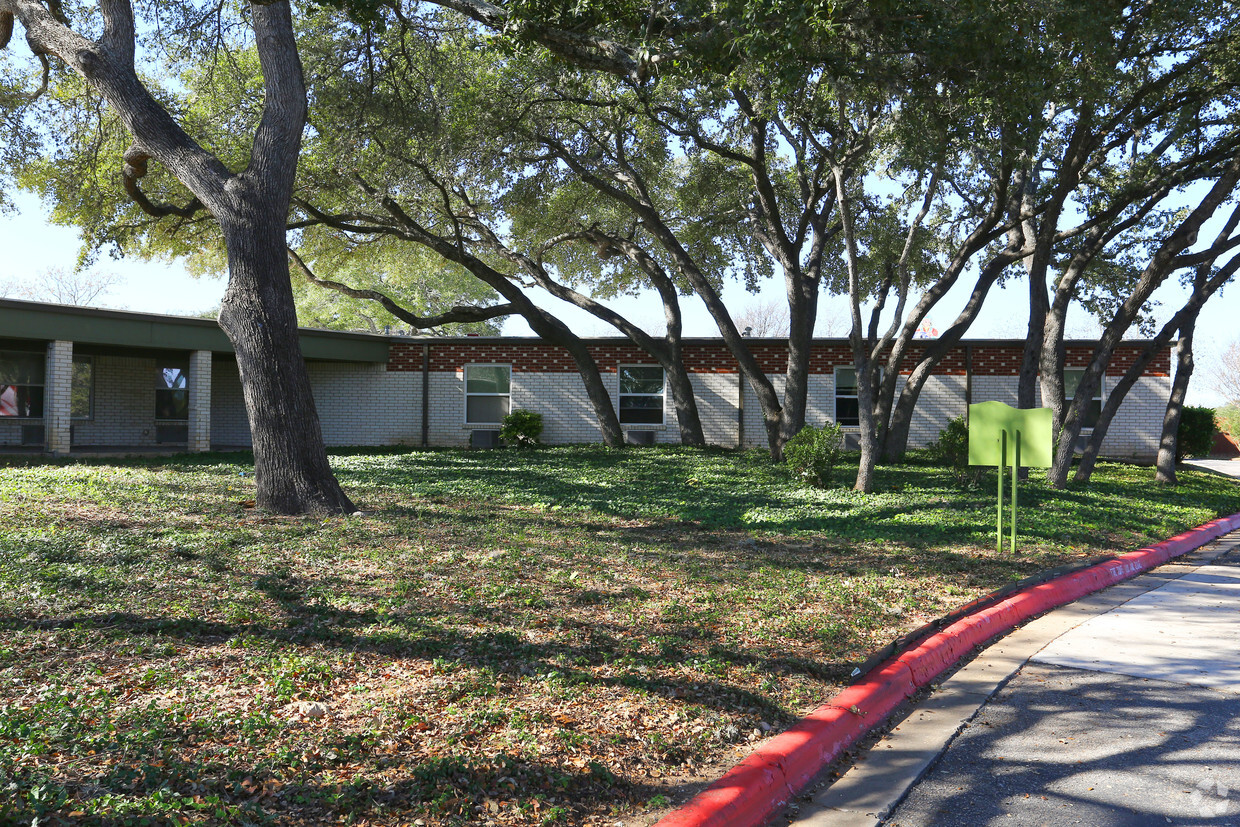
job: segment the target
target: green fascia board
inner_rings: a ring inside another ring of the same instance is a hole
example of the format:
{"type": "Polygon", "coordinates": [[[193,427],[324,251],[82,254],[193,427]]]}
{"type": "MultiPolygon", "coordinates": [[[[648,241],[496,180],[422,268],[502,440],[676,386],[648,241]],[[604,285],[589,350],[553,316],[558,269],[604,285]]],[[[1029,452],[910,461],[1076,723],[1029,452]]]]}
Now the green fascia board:
{"type": "MultiPolygon", "coordinates": [[[[0,299],[0,336],[7,339],[60,340],[99,345],[182,351],[204,350],[220,353],[235,353],[232,344],[214,320],[44,304],[0,299]]],[[[302,329],[299,334],[305,359],[380,363],[388,360],[388,342],[387,337],[302,329]]]]}

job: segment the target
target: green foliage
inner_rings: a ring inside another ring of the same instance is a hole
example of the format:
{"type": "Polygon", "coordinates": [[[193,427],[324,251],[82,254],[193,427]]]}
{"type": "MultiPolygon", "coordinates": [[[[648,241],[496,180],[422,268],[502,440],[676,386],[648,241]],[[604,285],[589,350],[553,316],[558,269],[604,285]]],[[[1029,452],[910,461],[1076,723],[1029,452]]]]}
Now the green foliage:
{"type": "Polygon", "coordinates": [[[953,419],[940,432],[938,438],[926,447],[928,454],[935,463],[950,470],[959,482],[976,482],[982,473],[981,469],[969,465],[968,448],[968,427],[964,415],[953,419]]]}
{"type": "Polygon", "coordinates": [[[1213,408],[1185,406],[1182,410],[1177,437],[1177,459],[1188,457],[1196,457],[1208,455],[1212,447],[1215,430],[1215,412],[1213,408]]]}
{"type": "Polygon", "coordinates": [[[556,803],[560,823],[639,821],[653,804],[650,787],[629,781],[622,768],[641,766],[664,775],[721,758],[763,719],[780,730],[847,680],[850,667],[890,641],[988,591],[1047,568],[1146,545],[1236,509],[1236,484],[1217,475],[1185,471],[1175,491],[1152,485],[1147,468],[1101,463],[1090,484],[1062,492],[1035,478],[1022,490],[1024,555],[993,557],[994,493],[962,491],[944,469],[916,462],[876,469],[876,494],[798,487],[764,452],[657,448],[641,452],[558,445],[537,452],[373,449],[335,452],[333,468],[366,509],[361,515],[260,520],[241,504],[253,498],[252,456],[238,453],[65,463],[17,456],[0,463],[0,611],[9,621],[0,654],[0,823],[165,824],[411,823],[472,824],[503,789],[505,824],[535,827],[556,803]],[[715,686],[708,695],[686,691],[668,715],[668,691],[715,686]],[[329,707],[325,718],[309,716],[316,703],[329,707]],[[375,794],[396,784],[409,795],[375,794]]]}
{"type": "Polygon", "coordinates": [[[1240,438],[1240,404],[1230,403],[1215,410],[1215,425],[1218,430],[1230,436],[1234,439],[1240,438]]]}
{"type": "Polygon", "coordinates": [[[540,413],[525,409],[519,409],[511,412],[504,417],[500,431],[500,438],[506,444],[519,447],[532,447],[539,444],[543,428],[543,418],[540,413]]]}
{"type": "MultiPolygon", "coordinates": [[[[342,283],[354,289],[377,291],[392,299],[399,307],[419,316],[432,316],[455,305],[484,306],[494,303],[497,297],[494,291],[462,269],[418,246],[385,238],[358,244],[349,243],[338,234],[306,232],[300,252],[318,279],[342,283]]],[[[409,330],[410,324],[391,314],[378,302],[364,298],[357,298],[312,283],[293,268],[293,287],[299,322],[302,326],[376,333],[409,330]]],[[[454,323],[410,332],[435,335],[497,335],[500,331],[499,319],[486,322],[454,323]]]]}
{"type": "Polygon", "coordinates": [[[805,427],[784,445],[784,460],[790,474],[806,485],[823,489],[829,485],[834,467],[838,460],[843,440],[841,429],[837,424],[826,422],[819,428],[805,427]]]}

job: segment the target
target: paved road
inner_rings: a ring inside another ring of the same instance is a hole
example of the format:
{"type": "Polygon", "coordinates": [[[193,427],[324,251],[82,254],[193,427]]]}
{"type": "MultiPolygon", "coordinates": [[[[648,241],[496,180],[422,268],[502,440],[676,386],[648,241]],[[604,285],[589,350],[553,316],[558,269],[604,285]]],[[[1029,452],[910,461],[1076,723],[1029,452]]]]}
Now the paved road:
{"type": "Polygon", "coordinates": [[[882,824],[888,827],[965,827],[1081,824],[1102,827],[1149,825],[1240,825],[1240,531],[1198,551],[1192,557],[1048,614],[994,645],[919,706],[840,780],[804,796],[789,820],[801,827],[838,827],[882,824]],[[890,808],[924,771],[924,775],[894,810],[890,808]]]}
{"type": "Polygon", "coordinates": [[[1240,459],[1231,460],[1221,459],[1210,459],[1195,459],[1185,460],[1183,464],[1196,469],[1210,471],[1232,477],[1240,477],[1240,459]]]}
{"type": "Polygon", "coordinates": [[[1236,552],[1079,626],[1045,647],[978,715],[884,824],[895,826],[1063,825],[1240,824],[1240,553],[1236,552]]]}

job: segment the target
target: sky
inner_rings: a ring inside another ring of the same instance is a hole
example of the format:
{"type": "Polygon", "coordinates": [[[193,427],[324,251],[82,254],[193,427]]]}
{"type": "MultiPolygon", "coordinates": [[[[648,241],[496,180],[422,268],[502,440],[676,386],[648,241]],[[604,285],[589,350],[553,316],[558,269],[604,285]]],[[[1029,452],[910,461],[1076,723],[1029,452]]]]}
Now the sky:
{"type": "MultiPolygon", "coordinates": [[[[96,306],[175,315],[195,315],[219,306],[226,286],[224,278],[192,277],[180,263],[146,262],[135,259],[112,259],[102,254],[92,269],[116,275],[119,283],[92,304],[96,306]]],[[[20,285],[52,267],[71,269],[76,265],[80,242],[76,230],[50,224],[47,212],[34,195],[19,193],[13,199],[16,210],[0,215],[0,292],[7,285],[20,285]]],[[[1240,285],[1235,285],[1212,298],[1201,312],[1195,339],[1196,369],[1189,393],[1188,404],[1214,406],[1224,401],[1212,388],[1211,374],[1219,357],[1231,342],[1240,341],[1240,285]]],[[[969,334],[970,338],[1024,338],[1027,316],[1024,282],[992,293],[969,334]]],[[[555,310],[581,336],[616,336],[616,331],[593,317],[544,294],[538,302],[555,310]]],[[[654,293],[613,303],[616,309],[641,326],[653,330],[662,328],[662,307],[654,293]]],[[[773,278],[756,297],[735,285],[724,292],[724,301],[735,314],[750,304],[783,300],[782,282],[773,278]]],[[[819,335],[844,335],[848,326],[847,300],[825,296],[820,307],[819,335]]],[[[686,336],[718,336],[710,317],[694,298],[684,299],[686,336]]],[[[963,285],[947,295],[929,319],[937,328],[947,327],[965,302],[970,285],[963,285]]],[[[1165,285],[1154,298],[1162,303],[1155,315],[1161,323],[1181,305],[1184,292],[1177,284],[1165,285]]],[[[1097,328],[1082,310],[1070,316],[1068,335],[1084,338],[1095,336],[1097,328]]],[[[508,335],[533,335],[520,318],[506,321],[502,332],[508,335]]]]}

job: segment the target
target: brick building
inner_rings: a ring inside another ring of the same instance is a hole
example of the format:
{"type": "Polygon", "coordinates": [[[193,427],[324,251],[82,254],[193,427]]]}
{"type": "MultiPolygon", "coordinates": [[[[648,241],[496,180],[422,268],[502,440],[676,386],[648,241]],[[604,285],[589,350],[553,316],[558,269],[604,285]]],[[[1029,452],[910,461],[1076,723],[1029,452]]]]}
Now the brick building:
{"type": "MultiPolygon", "coordinates": [[[[251,444],[233,349],[215,321],[0,300],[0,449],[42,450],[57,454],[94,450],[175,449],[201,451],[251,444]]],[[[524,408],[543,414],[545,443],[597,442],[599,429],[572,359],[562,350],[532,338],[410,337],[302,330],[302,345],[328,445],[460,446],[487,441],[506,411],[524,408]]],[[[953,349],[924,386],[911,428],[910,444],[923,446],[970,403],[997,399],[1015,405],[1022,340],[966,340],[953,349]]],[[[588,340],[630,441],[673,443],[679,440],[675,411],[660,366],[626,339],[598,338],[588,340]]],[[[719,339],[688,339],[685,354],[708,442],[724,446],[766,446],[759,404],[719,339]]],[[[1146,460],[1155,456],[1169,384],[1170,350],[1162,352],[1128,394],[1106,438],[1104,454],[1146,460]]],[[[809,385],[808,422],[839,421],[848,430],[857,415],[851,353],[845,340],[816,341],[809,385]]],[[[749,345],[781,394],[787,346],[779,339],[752,339],[749,345]]],[[[1143,343],[1133,341],[1118,348],[1093,407],[1099,410],[1105,392],[1139,354],[1143,343]]],[[[1088,362],[1093,342],[1073,342],[1068,345],[1067,378],[1071,384],[1088,362]]]]}

